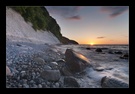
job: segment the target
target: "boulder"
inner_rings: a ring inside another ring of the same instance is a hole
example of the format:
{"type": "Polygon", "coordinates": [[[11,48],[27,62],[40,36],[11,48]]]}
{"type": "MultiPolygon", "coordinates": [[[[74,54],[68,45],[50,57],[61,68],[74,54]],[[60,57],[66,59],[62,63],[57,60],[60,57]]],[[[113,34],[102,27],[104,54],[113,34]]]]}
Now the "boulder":
{"type": "Polygon", "coordinates": [[[12,76],[11,70],[10,70],[8,66],[6,66],[6,75],[8,76],[12,76]]]}
{"type": "Polygon", "coordinates": [[[64,66],[61,70],[62,75],[67,76],[72,76],[72,74],[66,66],[64,66]]]}
{"type": "Polygon", "coordinates": [[[41,77],[46,80],[51,81],[58,81],[59,80],[61,75],[59,70],[46,70],[42,72],[41,73],[41,77]]]}
{"type": "Polygon", "coordinates": [[[74,77],[68,76],[69,77],[64,77],[64,85],[67,87],[80,87],[79,83],[77,81],[74,77]]]}
{"type": "Polygon", "coordinates": [[[85,67],[91,66],[90,61],[83,55],[79,53],[74,51],[75,50],[69,49],[67,49],[65,53],[65,58],[66,64],[69,70],[73,73],[81,72],[85,69],[87,68],[85,67]]]}
{"type": "Polygon", "coordinates": [[[100,48],[98,48],[94,51],[98,52],[102,52],[102,49],[100,48]]]}
{"type": "Polygon", "coordinates": [[[101,80],[101,86],[104,88],[128,88],[129,87],[128,83],[125,82],[115,78],[105,76],[105,78],[104,76],[101,80]]]}

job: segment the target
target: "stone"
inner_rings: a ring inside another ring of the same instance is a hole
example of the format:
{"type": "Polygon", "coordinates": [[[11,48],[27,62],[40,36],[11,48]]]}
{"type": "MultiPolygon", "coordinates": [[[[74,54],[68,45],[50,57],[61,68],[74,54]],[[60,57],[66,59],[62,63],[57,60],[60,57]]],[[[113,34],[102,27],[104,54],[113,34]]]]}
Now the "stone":
{"type": "Polygon", "coordinates": [[[61,70],[61,73],[65,76],[72,76],[73,75],[65,65],[61,70]]]}
{"type": "Polygon", "coordinates": [[[25,71],[21,71],[20,73],[22,78],[26,79],[27,77],[26,72],[25,71]]]}
{"type": "Polygon", "coordinates": [[[52,62],[50,63],[57,66],[58,65],[57,62],[52,62]]]}
{"type": "Polygon", "coordinates": [[[58,69],[58,64],[55,62],[50,62],[48,65],[53,69],[58,69]]]}
{"type": "Polygon", "coordinates": [[[11,73],[11,71],[7,65],[6,68],[6,75],[10,76],[14,75],[11,73]]]}
{"type": "Polygon", "coordinates": [[[87,68],[85,67],[91,66],[90,62],[85,56],[80,53],[76,52],[75,51],[71,49],[67,49],[65,53],[65,59],[66,63],[65,63],[70,71],[73,73],[81,72],[85,70],[87,68]]]}
{"type": "Polygon", "coordinates": [[[46,65],[44,67],[45,70],[51,70],[52,68],[50,66],[46,65]]]}
{"type": "Polygon", "coordinates": [[[42,85],[40,84],[37,86],[40,88],[42,88],[42,85]]]}
{"type": "Polygon", "coordinates": [[[122,52],[120,51],[116,51],[113,53],[118,54],[122,54],[122,52]]]}
{"type": "Polygon", "coordinates": [[[56,88],[60,87],[59,86],[59,83],[57,83],[59,82],[55,83],[56,88]]]}
{"type": "Polygon", "coordinates": [[[125,82],[115,78],[113,78],[109,76],[109,77],[106,76],[101,79],[101,84],[102,88],[128,88],[129,87],[128,83],[125,82]]]}
{"type": "Polygon", "coordinates": [[[94,51],[98,52],[102,52],[102,49],[100,48],[98,48],[94,51]]]}
{"type": "Polygon", "coordinates": [[[80,87],[79,83],[77,81],[74,77],[68,76],[69,77],[64,77],[64,85],[67,87],[80,87]]]}
{"type": "Polygon", "coordinates": [[[92,49],[88,47],[85,49],[90,50],[92,49]]]}
{"type": "Polygon", "coordinates": [[[17,44],[15,45],[20,46],[21,46],[23,45],[17,44]]]}
{"type": "Polygon", "coordinates": [[[37,57],[33,59],[35,62],[38,62],[38,64],[45,64],[45,63],[44,59],[40,58],[41,57],[37,57]]]}
{"type": "Polygon", "coordinates": [[[123,54],[122,56],[119,57],[122,59],[128,59],[129,57],[130,56],[126,53],[127,54],[123,54]]]}
{"type": "Polygon", "coordinates": [[[23,84],[24,89],[25,88],[29,88],[29,85],[25,84],[23,84]]]}
{"type": "Polygon", "coordinates": [[[94,70],[99,71],[103,71],[104,69],[104,67],[97,67],[95,68],[94,69],[94,70]]]}
{"type": "Polygon", "coordinates": [[[60,59],[55,62],[61,63],[65,63],[65,60],[64,59],[60,59]]]}
{"type": "Polygon", "coordinates": [[[61,75],[59,70],[46,70],[42,72],[41,73],[41,77],[46,80],[51,81],[58,81],[59,80],[61,75]]]}
{"type": "Polygon", "coordinates": [[[104,47],[102,48],[99,49],[105,50],[109,49],[104,47]]]}

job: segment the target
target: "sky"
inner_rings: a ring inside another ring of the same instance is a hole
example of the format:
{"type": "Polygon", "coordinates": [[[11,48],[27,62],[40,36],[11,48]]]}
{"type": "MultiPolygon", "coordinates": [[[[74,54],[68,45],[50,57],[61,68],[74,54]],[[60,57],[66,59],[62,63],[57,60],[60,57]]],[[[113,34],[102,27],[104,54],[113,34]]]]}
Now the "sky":
{"type": "Polygon", "coordinates": [[[129,6],[45,6],[49,13],[57,22],[61,28],[61,31],[62,35],[70,39],[72,39],[76,41],[80,44],[128,44],[129,42],[129,6]]]}

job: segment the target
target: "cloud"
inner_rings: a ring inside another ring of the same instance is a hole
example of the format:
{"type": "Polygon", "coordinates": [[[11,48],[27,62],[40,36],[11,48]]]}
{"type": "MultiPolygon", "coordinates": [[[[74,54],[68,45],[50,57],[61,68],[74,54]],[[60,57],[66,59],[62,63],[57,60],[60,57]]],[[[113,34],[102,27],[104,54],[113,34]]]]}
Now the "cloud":
{"type": "Polygon", "coordinates": [[[97,37],[97,39],[102,39],[106,37],[104,37],[97,37]]]}
{"type": "Polygon", "coordinates": [[[114,17],[118,16],[122,14],[130,8],[127,6],[103,6],[102,8],[101,6],[101,11],[111,13],[109,15],[110,17],[114,17]]]}
{"type": "Polygon", "coordinates": [[[69,17],[66,19],[73,20],[80,20],[81,18],[81,17],[77,15],[75,16],[69,17]]]}
{"type": "Polygon", "coordinates": [[[78,11],[80,10],[81,6],[45,6],[49,12],[54,14],[62,16],[63,18],[73,20],[71,19],[76,20],[80,20],[81,17],[78,15],[78,11]]]}

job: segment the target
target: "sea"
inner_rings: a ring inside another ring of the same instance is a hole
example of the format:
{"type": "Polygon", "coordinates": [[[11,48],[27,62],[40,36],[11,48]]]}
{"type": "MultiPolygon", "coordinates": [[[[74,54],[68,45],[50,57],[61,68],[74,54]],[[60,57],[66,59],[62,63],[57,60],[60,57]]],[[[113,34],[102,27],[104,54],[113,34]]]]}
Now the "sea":
{"type": "Polygon", "coordinates": [[[121,51],[125,51],[129,53],[129,44],[97,44],[93,45],[85,44],[81,44],[78,46],[85,47],[89,47],[94,49],[95,48],[101,48],[113,50],[121,51]]]}

